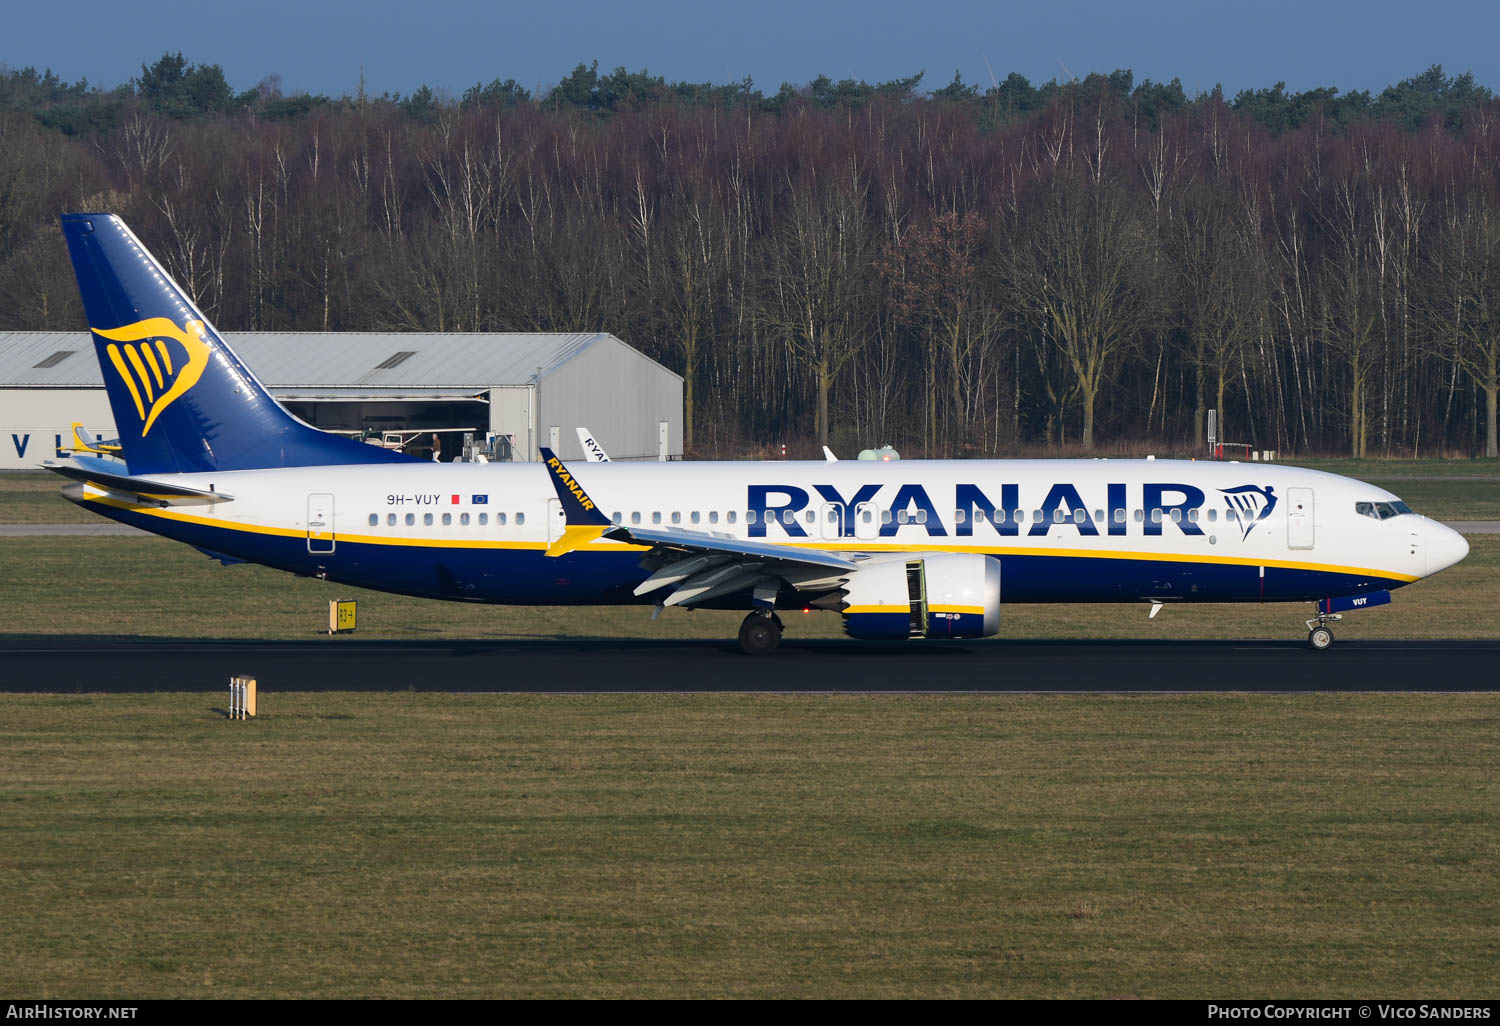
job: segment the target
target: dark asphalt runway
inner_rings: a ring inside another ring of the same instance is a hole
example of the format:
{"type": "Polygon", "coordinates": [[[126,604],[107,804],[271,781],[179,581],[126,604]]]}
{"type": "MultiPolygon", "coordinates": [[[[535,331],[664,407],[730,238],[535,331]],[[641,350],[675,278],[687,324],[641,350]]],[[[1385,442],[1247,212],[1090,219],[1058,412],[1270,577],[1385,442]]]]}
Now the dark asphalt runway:
{"type": "Polygon", "coordinates": [[[1300,641],[1080,642],[1032,641],[878,644],[843,641],[788,641],[771,657],[744,657],[733,641],[366,641],[348,638],[289,641],[114,640],[75,636],[41,641],[0,639],[0,693],[221,691],[232,674],[254,675],[264,691],[593,692],[1128,692],[1495,691],[1500,688],[1500,641],[1338,641],[1331,650],[1316,653],[1300,641]]]}

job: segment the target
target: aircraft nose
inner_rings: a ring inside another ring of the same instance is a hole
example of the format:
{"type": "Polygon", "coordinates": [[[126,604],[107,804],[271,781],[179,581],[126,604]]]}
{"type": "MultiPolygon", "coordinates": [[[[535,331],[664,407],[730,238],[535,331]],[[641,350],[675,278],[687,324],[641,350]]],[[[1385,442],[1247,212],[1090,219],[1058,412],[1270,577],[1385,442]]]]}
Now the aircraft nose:
{"type": "Polygon", "coordinates": [[[1462,534],[1436,521],[1429,521],[1424,540],[1428,575],[1434,574],[1459,562],[1469,554],[1470,546],[1462,534]]]}

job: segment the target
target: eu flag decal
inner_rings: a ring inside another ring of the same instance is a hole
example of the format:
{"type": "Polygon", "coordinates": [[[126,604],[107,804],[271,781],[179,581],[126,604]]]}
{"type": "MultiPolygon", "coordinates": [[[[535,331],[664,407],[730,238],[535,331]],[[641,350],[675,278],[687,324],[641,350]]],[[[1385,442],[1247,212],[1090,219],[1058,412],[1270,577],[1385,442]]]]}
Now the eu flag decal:
{"type": "Polygon", "coordinates": [[[487,504],[488,500],[488,494],[475,494],[471,496],[471,503],[476,505],[483,504],[487,504]]]}

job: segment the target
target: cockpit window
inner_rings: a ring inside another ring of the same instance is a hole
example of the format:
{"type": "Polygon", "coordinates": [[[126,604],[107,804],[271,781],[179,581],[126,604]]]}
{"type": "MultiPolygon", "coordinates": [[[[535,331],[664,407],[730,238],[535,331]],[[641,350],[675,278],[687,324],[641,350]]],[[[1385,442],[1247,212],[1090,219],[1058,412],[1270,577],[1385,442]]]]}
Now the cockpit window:
{"type": "Polygon", "coordinates": [[[1413,510],[1404,502],[1398,500],[1394,502],[1356,502],[1355,507],[1356,514],[1370,517],[1373,519],[1384,520],[1405,514],[1412,514],[1413,510]]]}

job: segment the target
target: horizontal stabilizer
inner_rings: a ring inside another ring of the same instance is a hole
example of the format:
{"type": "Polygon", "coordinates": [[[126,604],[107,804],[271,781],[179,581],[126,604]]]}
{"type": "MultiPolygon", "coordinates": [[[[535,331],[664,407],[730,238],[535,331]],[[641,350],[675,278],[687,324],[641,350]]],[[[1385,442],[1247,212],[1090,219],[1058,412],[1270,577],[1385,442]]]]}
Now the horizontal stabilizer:
{"type": "Polygon", "coordinates": [[[146,478],[105,472],[85,466],[66,466],[45,460],[43,467],[56,473],[113,492],[139,495],[144,498],[157,500],[164,505],[203,505],[232,501],[233,497],[227,494],[196,489],[146,478]]]}

